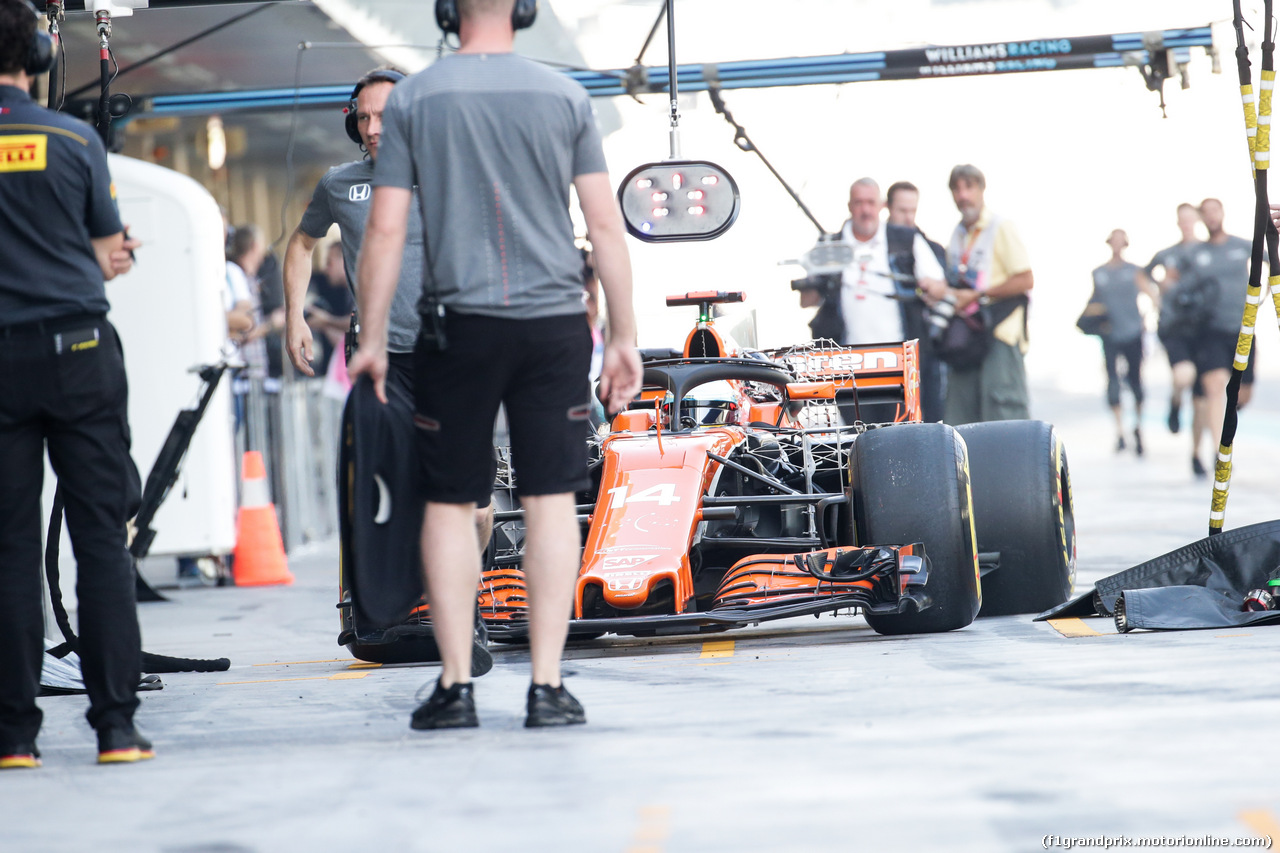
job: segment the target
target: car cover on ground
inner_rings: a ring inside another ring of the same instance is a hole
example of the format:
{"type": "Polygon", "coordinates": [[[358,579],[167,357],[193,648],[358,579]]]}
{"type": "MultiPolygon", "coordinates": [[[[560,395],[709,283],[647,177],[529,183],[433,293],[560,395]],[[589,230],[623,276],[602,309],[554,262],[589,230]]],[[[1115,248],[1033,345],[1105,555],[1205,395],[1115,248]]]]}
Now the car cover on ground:
{"type": "Polygon", "coordinates": [[[1232,627],[1280,622],[1280,611],[1247,612],[1243,608],[1245,597],[1251,590],[1266,589],[1271,574],[1280,564],[1280,519],[1231,530],[1198,541],[1096,582],[1095,589],[1038,616],[1035,621],[1072,617],[1113,617],[1120,608],[1124,629],[1179,630],[1232,627]]]}

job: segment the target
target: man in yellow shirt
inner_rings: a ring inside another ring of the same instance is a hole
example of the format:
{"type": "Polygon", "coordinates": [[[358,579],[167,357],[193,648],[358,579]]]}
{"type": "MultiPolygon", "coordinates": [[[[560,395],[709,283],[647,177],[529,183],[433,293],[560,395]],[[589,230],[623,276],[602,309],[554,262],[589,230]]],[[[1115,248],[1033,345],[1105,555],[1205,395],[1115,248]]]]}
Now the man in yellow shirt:
{"type": "Polygon", "coordinates": [[[944,422],[953,425],[987,421],[1030,418],[1024,359],[1028,344],[1027,327],[1028,295],[1034,284],[1029,257],[1012,224],[987,208],[984,203],[985,177],[977,167],[965,164],[954,167],[948,183],[962,219],[953,233],[947,251],[949,285],[936,286],[929,292],[932,299],[954,299],[957,312],[973,312],[980,304],[988,319],[989,348],[979,365],[968,367],[950,366],[944,422]]]}

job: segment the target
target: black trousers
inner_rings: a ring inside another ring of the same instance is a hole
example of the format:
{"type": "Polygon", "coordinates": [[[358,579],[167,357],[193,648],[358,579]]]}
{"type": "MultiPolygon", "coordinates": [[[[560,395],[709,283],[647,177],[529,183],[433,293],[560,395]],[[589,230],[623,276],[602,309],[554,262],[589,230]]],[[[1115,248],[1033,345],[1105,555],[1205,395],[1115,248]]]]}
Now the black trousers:
{"type": "Polygon", "coordinates": [[[94,727],[130,725],[138,703],[136,696],[141,655],[132,560],[126,549],[126,524],[140,504],[140,480],[129,452],[130,434],[127,419],[127,380],[118,336],[104,317],[83,316],[0,328],[0,753],[34,741],[43,717],[36,703],[43,653],[41,493],[45,444],[64,493],[66,520],[77,564],[78,615],[82,672],[90,698],[89,723],[94,727]]]}
{"type": "Polygon", "coordinates": [[[1120,357],[1124,358],[1126,366],[1123,376],[1124,381],[1132,391],[1136,405],[1140,406],[1144,400],[1144,391],[1141,375],[1143,356],[1143,341],[1140,337],[1132,341],[1118,343],[1103,339],[1104,360],[1107,377],[1107,402],[1110,407],[1119,406],[1121,401],[1121,375],[1118,364],[1120,357]]]}

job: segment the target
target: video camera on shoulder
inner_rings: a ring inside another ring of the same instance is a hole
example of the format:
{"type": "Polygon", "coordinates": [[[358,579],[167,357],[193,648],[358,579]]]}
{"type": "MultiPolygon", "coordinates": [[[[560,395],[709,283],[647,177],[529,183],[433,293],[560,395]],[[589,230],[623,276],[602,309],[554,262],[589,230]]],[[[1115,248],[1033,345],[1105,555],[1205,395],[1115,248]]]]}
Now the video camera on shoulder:
{"type": "Polygon", "coordinates": [[[839,288],[844,269],[852,263],[854,256],[853,247],[846,243],[841,234],[823,234],[815,245],[798,259],[782,261],[780,265],[795,265],[803,267],[806,274],[803,278],[792,280],[790,288],[794,291],[806,291],[815,290],[828,291],[839,288]]]}

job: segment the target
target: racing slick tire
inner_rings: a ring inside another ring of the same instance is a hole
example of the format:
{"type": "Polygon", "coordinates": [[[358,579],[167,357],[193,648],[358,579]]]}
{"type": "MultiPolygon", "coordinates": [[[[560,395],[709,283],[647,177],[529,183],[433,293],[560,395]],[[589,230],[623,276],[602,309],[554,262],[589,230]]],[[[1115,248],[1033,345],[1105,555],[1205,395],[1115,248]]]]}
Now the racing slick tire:
{"type": "Polygon", "coordinates": [[[893,614],[866,614],[866,620],[877,633],[888,635],[946,632],[970,625],[978,613],[981,601],[965,443],[953,428],[942,424],[901,424],[870,431],[854,440],[852,456],[852,501],[861,544],[906,544],[923,542],[930,567],[924,591],[932,602],[922,610],[893,614]]]}
{"type": "Polygon", "coordinates": [[[979,553],[999,552],[999,566],[982,577],[983,604],[980,616],[1039,613],[1066,602],[1074,583],[1076,554],[1075,525],[1067,458],[1063,443],[1049,423],[1019,420],[971,424],[957,428],[968,448],[973,492],[975,526],[979,553]]]}

